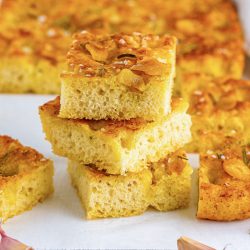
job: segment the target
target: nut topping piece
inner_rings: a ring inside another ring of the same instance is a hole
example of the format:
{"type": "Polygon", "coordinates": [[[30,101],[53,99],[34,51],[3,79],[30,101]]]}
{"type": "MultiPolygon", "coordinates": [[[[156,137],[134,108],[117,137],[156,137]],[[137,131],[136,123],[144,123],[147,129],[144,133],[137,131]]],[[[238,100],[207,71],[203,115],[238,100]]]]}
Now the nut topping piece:
{"type": "Polygon", "coordinates": [[[223,168],[226,173],[235,178],[241,180],[246,181],[250,181],[250,170],[248,166],[240,159],[232,158],[234,159],[226,159],[223,163],[223,168]]]}

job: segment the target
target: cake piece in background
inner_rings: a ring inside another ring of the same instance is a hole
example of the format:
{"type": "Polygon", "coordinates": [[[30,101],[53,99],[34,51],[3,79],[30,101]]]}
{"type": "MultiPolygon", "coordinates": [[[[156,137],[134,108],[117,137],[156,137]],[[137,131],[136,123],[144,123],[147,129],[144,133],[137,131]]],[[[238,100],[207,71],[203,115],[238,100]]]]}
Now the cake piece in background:
{"type": "Polygon", "coordinates": [[[28,210],[29,210],[39,202],[41,202],[53,192],[53,176],[54,172],[53,167],[53,163],[49,160],[43,157],[43,156],[33,149],[22,145],[16,140],[14,140],[7,136],[0,136],[0,218],[4,221],[9,218],[28,210]]]}
{"type": "Polygon", "coordinates": [[[139,33],[107,35],[95,35],[84,31],[74,36],[74,40],[68,54],[68,70],[61,74],[62,83],[61,96],[60,100],[61,104],[59,116],[63,118],[82,118],[98,120],[103,119],[126,120],[133,118],[142,118],[146,120],[154,120],[163,116],[169,113],[171,109],[171,97],[173,85],[173,79],[175,75],[175,60],[176,40],[173,36],[144,35],[139,33]]]}
{"type": "Polygon", "coordinates": [[[250,218],[250,155],[249,146],[231,146],[233,147],[215,152],[211,151],[206,154],[201,155],[201,161],[199,171],[199,198],[197,216],[199,218],[212,220],[225,221],[238,220],[250,218]]]}
{"type": "MultiPolygon", "coordinates": [[[[235,5],[232,1],[213,1],[212,5],[208,4],[209,0],[202,3],[196,0],[195,1],[191,0],[190,2],[196,2],[194,6],[201,5],[197,8],[192,9],[190,13],[176,18],[173,22],[173,30],[169,31],[169,33],[177,37],[179,42],[177,48],[177,60],[175,86],[175,92],[179,94],[180,88],[184,88],[189,84],[187,74],[202,74],[207,75],[213,78],[224,77],[239,79],[242,78],[245,64],[244,37],[243,31],[235,5]]],[[[181,0],[181,4],[186,7],[188,5],[186,0],[181,0]]],[[[172,16],[170,16],[166,19],[171,20],[172,16]]]]}
{"type": "Polygon", "coordinates": [[[190,102],[190,106],[188,112],[192,117],[192,137],[193,139],[186,147],[187,152],[206,152],[206,150],[215,150],[224,147],[222,142],[228,143],[233,140],[237,143],[246,144],[250,143],[250,129],[249,125],[250,121],[250,81],[245,80],[241,80],[221,78],[214,79],[205,75],[196,75],[188,75],[188,84],[183,85],[182,94],[185,99],[190,102]]]}
{"type": "Polygon", "coordinates": [[[208,0],[204,1],[194,0],[188,0],[168,1],[164,0],[150,1],[140,0],[132,1],[118,1],[96,0],[94,4],[92,0],[84,0],[84,4],[79,0],[72,1],[64,0],[29,1],[19,0],[3,0],[1,5],[0,28],[0,92],[23,93],[60,93],[60,83],[59,74],[64,69],[65,56],[70,45],[72,34],[82,30],[86,30],[99,34],[113,34],[119,32],[129,33],[139,31],[145,34],[170,34],[178,38],[177,59],[176,88],[186,81],[184,73],[201,72],[215,77],[228,76],[235,78],[241,78],[244,67],[244,41],[242,29],[238,14],[233,1],[229,0],[208,0]]]}
{"type": "Polygon", "coordinates": [[[97,170],[96,166],[92,165],[82,165],[76,162],[69,161],[68,169],[73,185],[77,191],[85,211],[86,216],[88,219],[112,217],[116,217],[129,216],[141,214],[151,205],[158,210],[163,211],[167,211],[187,207],[190,199],[191,183],[191,177],[192,169],[189,165],[184,150],[179,150],[174,153],[167,156],[163,159],[156,163],[151,164],[149,163],[147,168],[137,173],[129,173],[125,176],[117,175],[109,175],[102,171],[97,170]]]}
{"type": "Polygon", "coordinates": [[[190,116],[186,114],[187,107],[187,103],[179,99],[172,100],[172,112],[169,114],[154,122],[141,119],[133,119],[125,121],[101,120],[97,121],[82,119],[67,119],[58,117],[60,106],[60,99],[59,97],[54,100],[47,103],[40,107],[40,117],[47,140],[51,143],[54,153],[84,164],[94,164],[100,170],[104,170],[110,174],[120,174],[124,175],[127,172],[138,172],[142,170],[147,162],[156,162],[166,155],[182,147],[191,140],[191,121],[190,116]]]}

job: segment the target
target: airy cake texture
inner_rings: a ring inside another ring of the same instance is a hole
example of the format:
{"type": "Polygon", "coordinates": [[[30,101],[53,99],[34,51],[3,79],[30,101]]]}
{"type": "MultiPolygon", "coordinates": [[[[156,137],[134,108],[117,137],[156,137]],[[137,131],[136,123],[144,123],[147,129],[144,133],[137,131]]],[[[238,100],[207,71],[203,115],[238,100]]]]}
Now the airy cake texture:
{"type": "Polygon", "coordinates": [[[172,152],[185,145],[191,138],[191,134],[190,130],[191,122],[190,116],[186,114],[187,103],[175,98],[172,103],[172,112],[155,122],[147,121],[140,119],[133,119],[125,121],[102,120],[98,121],[81,119],[63,119],[58,116],[60,105],[60,99],[59,97],[54,100],[47,103],[40,107],[40,115],[44,131],[47,139],[52,145],[53,151],[57,154],[85,164],[95,164],[97,168],[111,174],[124,174],[127,172],[137,172],[141,170],[145,167],[145,163],[150,161],[152,162],[157,161],[168,153],[172,152]]]}
{"type": "Polygon", "coordinates": [[[109,175],[102,171],[97,170],[94,165],[82,165],[73,161],[69,161],[68,169],[73,185],[76,189],[86,213],[86,217],[89,219],[111,217],[129,216],[141,214],[150,206],[162,211],[167,211],[188,206],[190,198],[191,180],[192,169],[189,165],[184,152],[179,150],[156,163],[148,164],[148,169],[145,169],[138,173],[129,173],[125,176],[117,175],[109,175]]]}
{"type": "Polygon", "coordinates": [[[190,102],[190,106],[188,112],[192,117],[192,142],[185,147],[188,152],[206,152],[206,150],[215,150],[223,146],[223,142],[232,141],[234,139],[242,144],[246,144],[250,143],[250,131],[249,127],[250,119],[250,81],[230,79],[212,79],[212,77],[192,75],[189,78],[189,84],[186,84],[185,91],[183,88],[183,95],[186,100],[190,102]],[[198,82],[197,79],[201,79],[198,82]]]}
{"type": "Polygon", "coordinates": [[[90,0],[77,0],[73,1],[61,0],[48,0],[44,1],[26,0],[4,0],[1,5],[0,28],[0,92],[24,92],[47,93],[60,93],[60,84],[59,75],[63,69],[61,65],[65,60],[65,56],[71,42],[71,35],[80,30],[86,30],[100,34],[112,34],[118,32],[141,32],[145,34],[164,34],[168,33],[177,37],[179,41],[177,52],[177,91],[182,82],[186,82],[184,74],[188,72],[200,72],[217,77],[226,75],[237,78],[241,77],[244,66],[243,35],[235,6],[230,0],[181,0],[177,1],[165,0],[146,1],[142,0],[126,1],[98,0],[94,2],[90,0]],[[35,70],[38,63],[40,70],[35,70]],[[17,60],[21,62],[17,68],[17,60]],[[2,62],[10,60],[7,64],[2,62]]]}
{"type": "Polygon", "coordinates": [[[250,169],[249,146],[235,147],[234,145],[233,148],[228,148],[221,151],[214,152],[212,151],[207,154],[203,154],[201,157],[201,164],[199,170],[199,199],[197,217],[203,219],[226,221],[245,219],[250,217],[250,169]]]}
{"type": "Polygon", "coordinates": [[[68,54],[68,61],[69,69],[61,74],[62,81],[61,100],[61,104],[59,116],[63,118],[81,118],[98,120],[105,119],[126,120],[139,117],[148,120],[154,120],[163,116],[170,112],[171,104],[171,98],[173,83],[173,79],[175,72],[175,56],[176,38],[169,36],[143,35],[139,33],[107,35],[96,35],[85,31],[75,35],[74,40],[68,54]]]}
{"type": "Polygon", "coordinates": [[[7,219],[30,209],[39,202],[41,202],[49,195],[53,192],[53,163],[31,148],[22,146],[18,141],[14,140],[7,136],[0,136],[0,218],[4,221],[7,219]]]}

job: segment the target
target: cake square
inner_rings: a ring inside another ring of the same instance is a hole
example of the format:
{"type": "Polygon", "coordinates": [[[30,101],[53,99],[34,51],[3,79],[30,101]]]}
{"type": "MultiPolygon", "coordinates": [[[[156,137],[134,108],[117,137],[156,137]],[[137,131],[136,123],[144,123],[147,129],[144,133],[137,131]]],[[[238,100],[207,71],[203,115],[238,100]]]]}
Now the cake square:
{"type": "Polygon", "coordinates": [[[49,160],[43,157],[43,156],[33,149],[22,145],[16,140],[14,140],[7,136],[0,136],[0,218],[4,221],[9,218],[28,210],[29,210],[39,202],[41,202],[49,195],[53,192],[53,163],[49,160]]]}
{"type": "Polygon", "coordinates": [[[86,217],[89,219],[111,217],[116,217],[129,216],[142,214],[150,205],[160,211],[168,211],[188,206],[190,198],[192,168],[189,165],[185,154],[181,149],[167,156],[163,159],[156,163],[149,164],[147,168],[138,173],[129,173],[125,176],[117,175],[110,175],[96,169],[95,165],[83,165],[69,160],[68,171],[71,178],[72,184],[76,189],[82,204],[85,210],[86,217]]]}
{"type": "Polygon", "coordinates": [[[250,218],[250,169],[249,146],[232,146],[234,147],[215,152],[211,151],[201,156],[201,161],[199,171],[199,198],[197,216],[198,218],[205,219],[223,221],[239,220],[243,219],[250,218]]]}
{"type": "Polygon", "coordinates": [[[57,154],[84,164],[95,164],[99,170],[104,170],[110,174],[124,174],[127,172],[139,172],[144,168],[146,162],[151,162],[158,161],[167,154],[173,152],[184,145],[191,140],[191,131],[190,133],[191,121],[190,116],[186,113],[187,107],[187,103],[179,99],[174,99],[172,103],[172,112],[157,121],[146,121],[140,118],[123,121],[104,120],[68,119],[58,117],[60,106],[60,99],[59,97],[54,100],[47,103],[40,107],[40,117],[47,140],[52,144],[53,151],[57,154]]]}
{"type": "Polygon", "coordinates": [[[69,69],[61,74],[62,83],[61,94],[61,104],[59,116],[63,118],[68,118],[91,119],[98,120],[103,119],[126,120],[133,118],[142,118],[148,120],[154,120],[170,112],[171,104],[171,96],[175,71],[175,57],[176,39],[170,36],[144,35],[139,33],[107,35],[95,35],[85,31],[75,35],[74,40],[68,53],[68,61],[69,69]]]}

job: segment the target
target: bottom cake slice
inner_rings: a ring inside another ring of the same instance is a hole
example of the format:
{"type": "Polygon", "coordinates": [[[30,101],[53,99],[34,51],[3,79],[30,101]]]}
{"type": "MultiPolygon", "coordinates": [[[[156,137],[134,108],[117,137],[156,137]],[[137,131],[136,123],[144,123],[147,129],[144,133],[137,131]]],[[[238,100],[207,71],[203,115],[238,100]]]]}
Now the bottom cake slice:
{"type": "Polygon", "coordinates": [[[53,163],[49,160],[43,157],[43,156],[33,149],[28,147],[22,146],[18,141],[14,140],[7,136],[0,136],[0,218],[4,221],[7,219],[30,209],[39,202],[43,201],[45,198],[53,192],[53,163]]]}
{"type": "Polygon", "coordinates": [[[245,219],[250,217],[250,150],[249,146],[241,146],[236,145],[218,152],[209,152],[206,154],[201,155],[201,165],[199,169],[199,198],[197,216],[199,218],[220,221],[227,221],[245,219]]]}
{"type": "Polygon", "coordinates": [[[89,219],[111,217],[117,217],[137,215],[142,213],[150,206],[162,211],[172,210],[188,206],[190,197],[192,167],[188,163],[185,153],[181,149],[170,155],[156,163],[149,164],[148,168],[138,173],[129,173],[125,176],[119,175],[111,175],[107,174],[103,171],[97,170],[94,165],[83,165],[73,161],[69,161],[68,169],[73,185],[76,189],[86,212],[86,217],[89,219]]]}

